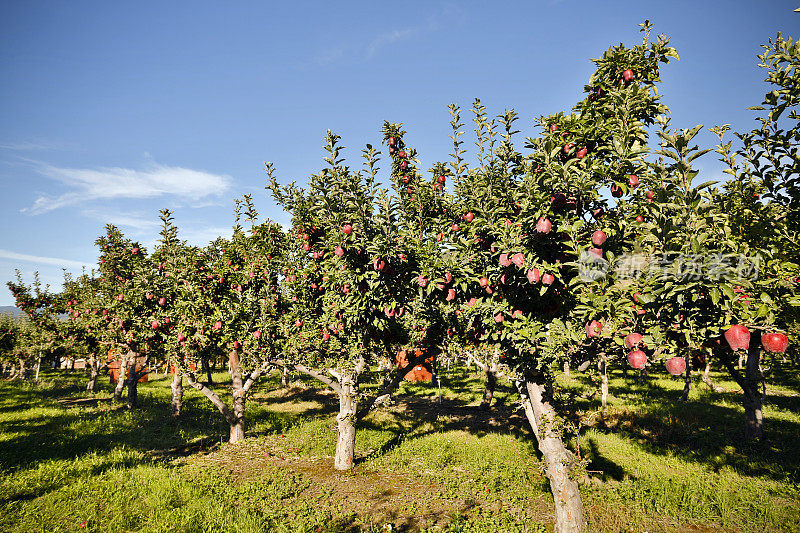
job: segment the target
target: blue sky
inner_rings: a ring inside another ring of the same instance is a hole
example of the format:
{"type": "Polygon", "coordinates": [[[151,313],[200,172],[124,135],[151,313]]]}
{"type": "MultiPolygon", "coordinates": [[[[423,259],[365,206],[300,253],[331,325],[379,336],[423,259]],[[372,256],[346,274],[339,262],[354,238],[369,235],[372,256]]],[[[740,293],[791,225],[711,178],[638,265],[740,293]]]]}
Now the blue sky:
{"type": "MultiPolygon", "coordinates": [[[[420,150],[424,168],[449,156],[449,102],[468,109],[477,96],[493,115],[513,107],[520,115],[523,134],[532,136],[535,117],[571,108],[593,69],[589,60],[616,43],[639,43],[638,23],[650,18],[657,33],[669,34],[682,59],[663,68],[661,89],[675,128],[728,123],[741,130],[755,126],[748,106],[759,104],[766,89],[755,55],[778,30],[800,38],[797,1],[529,1],[521,2],[88,2],[0,2],[0,228],[0,281],[5,284],[19,267],[28,282],[37,269],[45,282],[60,285],[62,266],[74,271],[96,260],[94,241],[109,221],[149,247],[156,239],[159,208],[173,209],[183,238],[200,245],[230,230],[233,198],[252,192],[262,215],[285,223],[287,218],[264,192],[264,161],[274,161],[281,181],[303,181],[322,167],[322,138],[328,128],[341,135],[354,167],[365,143],[379,144],[382,121],[404,122],[408,142],[420,150]]],[[[710,177],[719,176],[719,166],[710,154],[697,165],[710,177]]],[[[11,305],[10,292],[1,288],[0,305],[11,305]]],[[[707,133],[699,141],[712,147],[715,138],[707,133]]]]}

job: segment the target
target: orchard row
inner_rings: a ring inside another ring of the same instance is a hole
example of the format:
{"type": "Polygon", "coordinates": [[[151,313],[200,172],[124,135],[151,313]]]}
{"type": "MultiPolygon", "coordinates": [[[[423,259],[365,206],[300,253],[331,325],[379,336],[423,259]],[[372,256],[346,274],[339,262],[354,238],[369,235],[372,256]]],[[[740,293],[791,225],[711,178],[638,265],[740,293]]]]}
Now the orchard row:
{"type": "MultiPolygon", "coordinates": [[[[688,378],[693,359],[725,366],[742,388],[748,438],[761,438],[761,367],[767,359],[781,364],[797,323],[798,221],[797,155],[792,140],[797,131],[796,98],[789,90],[768,93],[758,129],[738,135],[737,150],[725,137],[728,127],[711,128],[721,139],[715,150],[728,168],[729,180],[723,184],[700,180],[692,162],[709,151],[693,145],[700,127],[673,131],[657,89],[660,65],[678,56],[663,35],[651,42],[647,23],[643,43],[631,48],[620,45],[606,51],[585,88],[586,97],[569,112],[539,118],[540,134],[524,139],[524,152],[517,149],[516,113],[509,109],[491,119],[479,100],[473,105],[477,152],[467,161],[460,107],[450,105],[453,149],[450,160],[423,170],[418,152],[400,124],[384,123],[381,140],[389,158],[369,144],[361,153],[361,169],[346,165],[338,135],[327,132],[325,167],[303,186],[279,184],[273,164],[267,164],[267,190],[291,218],[291,228],[260,219],[250,195],[236,201],[234,233],[200,248],[182,242],[170,212],[162,211],[160,241],[151,253],[112,226],[97,240],[99,263],[95,272],[68,279],[61,294],[11,283],[17,305],[28,313],[32,326],[14,352],[21,360],[59,345],[91,356],[94,377],[110,356],[123,362],[117,397],[127,383],[129,403],[135,404],[136,383],[149,364],[176,367],[173,407],[179,412],[183,378],[212,401],[230,424],[232,443],[244,438],[245,396],[261,375],[280,366],[310,375],[339,394],[338,439],[334,467],[351,469],[357,423],[423,359],[461,355],[494,370],[501,366],[515,379],[547,465],[560,531],[578,531],[583,520],[578,487],[566,466],[572,463],[550,398],[555,365],[599,364],[607,392],[606,368],[618,360],[638,370],[661,368],[688,378]],[[745,275],[725,263],[710,274],[685,277],[679,264],[667,265],[658,276],[622,277],[612,268],[587,276],[587,265],[608,265],[632,253],[649,261],[661,256],[741,256],[759,261],[759,273],[745,275]],[[204,361],[224,352],[232,378],[232,395],[226,399],[200,378],[204,361]],[[378,360],[394,357],[403,348],[411,355],[410,365],[384,374],[376,395],[367,397],[359,389],[378,360]],[[736,367],[736,352],[748,361],[744,373],[736,367]]],[[[773,85],[796,85],[800,70],[786,70],[786,57],[798,65],[797,44],[779,37],[761,58],[773,85]]]]}

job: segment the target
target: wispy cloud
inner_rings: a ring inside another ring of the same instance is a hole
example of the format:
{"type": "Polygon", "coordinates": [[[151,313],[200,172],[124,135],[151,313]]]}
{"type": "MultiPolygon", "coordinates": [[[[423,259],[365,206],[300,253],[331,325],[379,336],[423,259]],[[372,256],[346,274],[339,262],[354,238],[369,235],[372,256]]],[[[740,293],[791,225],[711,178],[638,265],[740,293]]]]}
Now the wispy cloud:
{"type": "Polygon", "coordinates": [[[15,151],[33,151],[56,150],[64,149],[75,146],[71,143],[55,142],[31,142],[25,141],[23,142],[0,142],[0,150],[15,151]]]}
{"type": "Polygon", "coordinates": [[[372,59],[380,53],[385,47],[433,32],[445,26],[450,27],[462,24],[466,18],[465,12],[456,4],[451,2],[445,2],[432,12],[419,25],[403,28],[396,28],[377,35],[367,43],[354,44],[328,48],[314,59],[318,65],[326,65],[343,60],[363,61],[372,59]]]}
{"type": "Polygon", "coordinates": [[[91,268],[94,263],[92,262],[84,262],[67,259],[47,257],[24,254],[2,249],[0,249],[0,259],[5,259],[15,261],[29,262],[48,265],[53,265],[61,267],[69,267],[77,269],[80,269],[84,266],[91,268]]]}
{"type": "Polygon", "coordinates": [[[132,228],[139,231],[152,231],[159,226],[159,223],[156,212],[149,215],[141,213],[129,213],[118,211],[111,211],[95,209],[87,209],[82,212],[83,215],[106,224],[110,223],[120,227],[132,228]]]}
{"type": "Polygon", "coordinates": [[[396,29],[390,32],[378,36],[366,47],[366,57],[371,58],[376,55],[379,50],[384,47],[405,39],[409,38],[416,34],[420,33],[422,29],[421,27],[417,27],[400,30],[396,29]]]}
{"type": "Polygon", "coordinates": [[[196,201],[212,196],[218,196],[229,189],[233,180],[230,176],[150,162],[145,169],[139,170],[117,167],[102,167],[91,169],[62,168],[39,162],[32,162],[39,173],[49,178],[63,183],[72,190],[59,196],[51,197],[43,195],[36,199],[32,206],[21,211],[31,214],[40,214],[63,207],[100,199],[146,199],[164,196],[173,196],[196,201]]]}

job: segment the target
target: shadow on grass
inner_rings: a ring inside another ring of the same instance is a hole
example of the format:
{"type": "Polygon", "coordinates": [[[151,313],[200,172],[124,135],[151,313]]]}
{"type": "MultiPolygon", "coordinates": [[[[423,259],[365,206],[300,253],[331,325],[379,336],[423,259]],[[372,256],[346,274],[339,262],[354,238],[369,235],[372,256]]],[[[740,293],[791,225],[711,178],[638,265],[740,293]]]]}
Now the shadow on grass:
{"type": "MultiPolygon", "coordinates": [[[[599,431],[621,434],[637,442],[649,452],[658,455],[675,454],[709,467],[716,472],[728,466],[743,475],[764,477],[782,481],[800,481],[800,424],[797,420],[800,409],[800,397],[775,394],[768,395],[765,405],[764,422],[765,438],[761,443],[751,444],[744,439],[744,415],[741,406],[742,395],[738,391],[714,393],[695,381],[688,402],[679,401],[683,389],[664,387],[670,383],[659,376],[653,376],[640,386],[631,374],[628,379],[611,379],[610,394],[617,397],[626,407],[621,409],[610,404],[608,412],[595,427],[599,431]]],[[[571,393],[562,406],[569,415],[600,410],[599,401],[571,393]]],[[[574,381],[583,393],[596,387],[586,376],[576,375],[574,381]]]]}

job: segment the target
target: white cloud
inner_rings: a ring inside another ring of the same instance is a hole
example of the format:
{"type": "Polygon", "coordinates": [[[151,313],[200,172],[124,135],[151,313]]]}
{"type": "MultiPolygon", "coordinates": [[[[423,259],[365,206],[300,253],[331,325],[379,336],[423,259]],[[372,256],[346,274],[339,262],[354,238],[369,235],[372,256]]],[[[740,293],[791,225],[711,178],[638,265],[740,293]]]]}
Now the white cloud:
{"type": "Polygon", "coordinates": [[[421,28],[408,28],[410,29],[398,30],[396,29],[390,32],[380,35],[371,42],[367,47],[366,52],[367,58],[371,58],[383,47],[404,39],[408,38],[419,32],[421,28]]]}
{"type": "Polygon", "coordinates": [[[24,141],[22,142],[0,142],[0,150],[17,151],[28,151],[55,150],[64,149],[75,146],[75,144],[59,142],[34,142],[24,141]]]}
{"type": "Polygon", "coordinates": [[[149,216],[141,213],[135,213],[115,212],[92,209],[83,210],[83,215],[102,222],[105,224],[110,223],[116,226],[131,228],[141,231],[152,231],[160,226],[157,212],[153,213],[149,216]]]}
{"type": "Polygon", "coordinates": [[[226,238],[230,238],[233,232],[231,227],[205,227],[201,229],[186,230],[186,231],[181,230],[179,233],[179,238],[186,241],[188,244],[202,247],[206,246],[218,237],[222,236],[226,238]]]}
{"type": "Polygon", "coordinates": [[[39,214],[63,207],[100,199],[146,199],[170,195],[195,201],[211,196],[220,195],[230,188],[233,179],[227,175],[220,175],[181,167],[167,166],[152,162],[143,171],[118,167],[102,167],[95,169],[84,169],[62,168],[42,163],[35,163],[37,171],[46,177],[63,183],[73,190],[56,197],[39,196],[31,207],[21,210],[31,214],[39,214]]]}
{"type": "Polygon", "coordinates": [[[93,267],[94,262],[85,262],[66,259],[38,256],[23,254],[7,250],[0,249],[0,259],[5,259],[15,261],[20,261],[36,263],[40,264],[53,265],[61,267],[70,267],[78,270],[85,266],[90,269],[93,267]]]}

